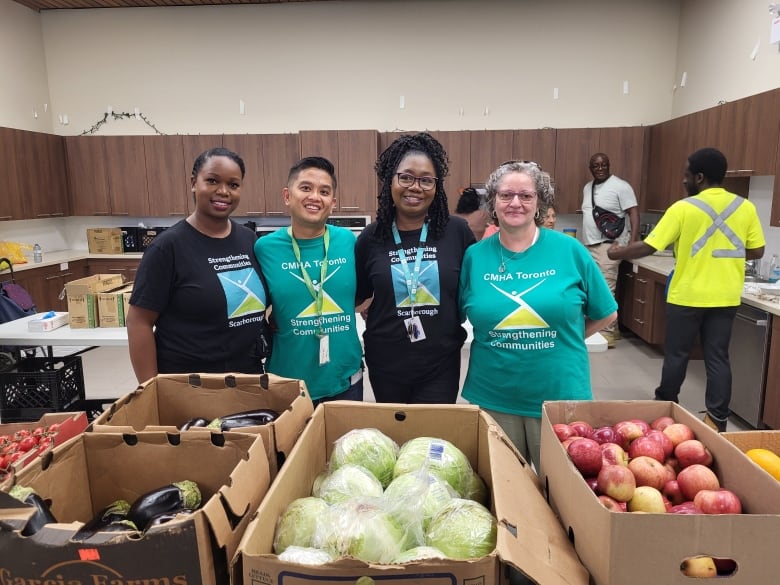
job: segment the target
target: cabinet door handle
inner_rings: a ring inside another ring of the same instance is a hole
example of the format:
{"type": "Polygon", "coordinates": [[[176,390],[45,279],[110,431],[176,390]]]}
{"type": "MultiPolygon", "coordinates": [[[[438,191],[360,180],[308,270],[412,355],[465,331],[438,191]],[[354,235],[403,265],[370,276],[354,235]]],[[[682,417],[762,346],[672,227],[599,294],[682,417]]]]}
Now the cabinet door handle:
{"type": "Polygon", "coordinates": [[[60,278],[60,275],[58,274],[56,275],[54,275],[45,277],[45,280],[51,280],[55,279],[60,278]]]}
{"type": "Polygon", "coordinates": [[[128,216],[129,214],[129,212],[113,212],[112,215],[117,216],[128,216]]]}
{"type": "Polygon", "coordinates": [[[51,214],[45,213],[43,214],[37,214],[36,217],[41,218],[51,217],[53,215],[51,214]]]}
{"type": "Polygon", "coordinates": [[[95,211],[91,214],[97,216],[106,216],[110,215],[110,212],[106,211],[95,211]]]}
{"type": "Polygon", "coordinates": [[[361,208],[358,206],[339,206],[339,209],[342,210],[346,210],[350,211],[354,210],[358,210],[361,208]]]}
{"type": "Polygon", "coordinates": [[[49,214],[52,217],[64,217],[64,212],[57,212],[49,214]]]}
{"type": "Polygon", "coordinates": [[[168,212],[168,215],[171,216],[185,216],[186,214],[186,212],[168,212]]]}
{"type": "Polygon", "coordinates": [[[646,302],[646,300],[642,298],[637,298],[634,300],[640,304],[645,304],[646,302]]]}
{"type": "Polygon", "coordinates": [[[266,214],[269,215],[284,215],[285,212],[281,211],[267,211],[266,214]]]}
{"type": "Polygon", "coordinates": [[[264,212],[258,211],[247,211],[246,214],[248,216],[260,216],[264,215],[264,212]]]}
{"type": "Polygon", "coordinates": [[[642,320],[638,318],[634,318],[634,321],[638,323],[640,325],[644,325],[645,322],[642,320]]]}
{"type": "Polygon", "coordinates": [[[645,284],[649,281],[645,280],[647,279],[637,278],[637,282],[641,284],[645,284]]]}
{"type": "Polygon", "coordinates": [[[10,215],[8,216],[0,216],[0,220],[12,220],[13,218],[14,217],[10,215]]]}

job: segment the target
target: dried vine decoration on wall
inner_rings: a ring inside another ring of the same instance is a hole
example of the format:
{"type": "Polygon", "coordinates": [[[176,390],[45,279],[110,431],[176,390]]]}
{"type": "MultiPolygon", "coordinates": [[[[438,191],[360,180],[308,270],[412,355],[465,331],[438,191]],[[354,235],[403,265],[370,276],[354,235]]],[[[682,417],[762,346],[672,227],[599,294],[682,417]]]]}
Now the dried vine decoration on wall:
{"type": "Polygon", "coordinates": [[[166,135],[162,132],[141,112],[132,113],[126,112],[112,112],[114,111],[104,113],[103,118],[98,121],[87,130],[83,131],[79,136],[90,135],[95,134],[101,126],[108,122],[109,116],[116,120],[135,118],[141,120],[148,126],[158,135],[166,135]]]}

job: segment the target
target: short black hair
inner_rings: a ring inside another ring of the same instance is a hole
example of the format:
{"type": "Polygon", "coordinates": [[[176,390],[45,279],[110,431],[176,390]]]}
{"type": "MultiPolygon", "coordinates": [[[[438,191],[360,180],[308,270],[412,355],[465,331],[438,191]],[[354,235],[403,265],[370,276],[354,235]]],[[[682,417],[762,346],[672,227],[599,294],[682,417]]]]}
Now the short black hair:
{"type": "Polygon", "coordinates": [[[214,147],[203,152],[195,159],[192,171],[192,177],[195,178],[204,166],[207,160],[213,157],[225,157],[230,159],[236,163],[240,168],[242,180],[245,175],[245,164],[242,158],[236,153],[224,147],[214,147]]]}
{"type": "Polygon", "coordinates": [[[463,190],[457,203],[456,209],[455,213],[462,214],[472,213],[480,209],[481,203],[481,199],[476,189],[469,187],[463,190]]]}
{"type": "Polygon", "coordinates": [[[728,166],[727,160],[724,154],[715,148],[706,147],[696,151],[688,157],[688,163],[689,171],[694,175],[700,173],[704,176],[708,183],[714,185],[721,185],[725,177],[728,166]]]}
{"type": "Polygon", "coordinates": [[[310,168],[314,168],[322,170],[329,174],[333,182],[333,188],[336,189],[337,183],[334,165],[326,158],[318,156],[309,156],[301,159],[292,166],[288,174],[287,182],[288,186],[297,179],[298,175],[303,171],[310,168]]]}

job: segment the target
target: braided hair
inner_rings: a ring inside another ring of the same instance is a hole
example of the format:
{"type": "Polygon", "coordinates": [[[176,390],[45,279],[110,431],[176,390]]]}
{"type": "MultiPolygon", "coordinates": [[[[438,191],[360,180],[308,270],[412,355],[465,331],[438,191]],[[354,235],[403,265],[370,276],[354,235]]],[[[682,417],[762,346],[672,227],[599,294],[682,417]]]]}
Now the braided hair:
{"type": "Polygon", "coordinates": [[[404,157],[410,154],[421,154],[430,159],[433,164],[437,180],[435,195],[427,213],[427,219],[429,223],[429,231],[435,239],[442,236],[449,217],[447,198],[444,187],[444,178],[448,173],[448,157],[442,145],[431,135],[425,132],[412,135],[403,135],[396,139],[379,157],[375,165],[375,169],[381,185],[376,216],[377,229],[376,234],[379,239],[392,238],[392,223],[395,218],[395,209],[391,189],[394,177],[404,157]]]}

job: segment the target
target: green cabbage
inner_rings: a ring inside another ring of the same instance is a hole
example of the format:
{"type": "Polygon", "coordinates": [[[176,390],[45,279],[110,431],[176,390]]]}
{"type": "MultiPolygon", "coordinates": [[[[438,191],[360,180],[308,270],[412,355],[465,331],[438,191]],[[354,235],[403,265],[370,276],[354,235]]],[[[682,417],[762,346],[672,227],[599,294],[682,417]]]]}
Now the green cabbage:
{"type": "Polygon", "coordinates": [[[369,470],[380,482],[383,488],[389,484],[393,477],[393,471],[399,449],[398,445],[390,438],[377,429],[369,428],[351,430],[339,438],[334,444],[334,448],[329,463],[331,471],[337,469],[346,464],[352,464],[359,465],[369,470]]]}
{"type": "Polygon", "coordinates": [[[341,502],[358,497],[380,497],[383,492],[381,483],[371,472],[360,466],[352,464],[346,464],[330,472],[322,481],[319,488],[320,497],[330,504],[341,502]]]}
{"type": "Polygon", "coordinates": [[[426,467],[430,473],[448,482],[453,489],[462,497],[466,497],[469,492],[469,487],[473,470],[467,458],[460,449],[447,440],[427,437],[419,437],[408,441],[401,447],[394,469],[394,478],[406,473],[413,472],[426,467]]]}
{"type": "Polygon", "coordinates": [[[489,492],[485,483],[479,475],[474,470],[469,479],[467,493],[463,496],[468,499],[474,500],[485,506],[487,506],[489,502],[489,492]]]}
{"type": "Polygon", "coordinates": [[[327,552],[322,550],[310,547],[290,546],[279,555],[279,560],[298,564],[311,565],[322,565],[335,559],[327,552]]]}
{"type": "Polygon", "coordinates": [[[419,524],[420,536],[417,540],[422,545],[422,533],[426,528],[431,519],[445,504],[458,495],[452,487],[444,480],[425,470],[420,470],[416,472],[402,474],[395,478],[385,490],[384,496],[389,508],[398,519],[405,525],[419,524]]]}
{"type": "Polygon", "coordinates": [[[431,520],[426,536],[426,544],[438,548],[449,558],[463,560],[482,557],[490,553],[495,549],[497,536],[497,523],[495,517],[482,505],[472,500],[454,498],[440,510],[438,514],[431,520]]]}
{"type": "Polygon", "coordinates": [[[275,554],[281,554],[290,546],[311,547],[317,523],[324,515],[329,505],[323,499],[312,497],[305,497],[297,499],[290,503],[278,520],[274,540],[274,550],[275,554]]]}
{"type": "Polygon", "coordinates": [[[401,564],[421,560],[439,558],[446,558],[445,554],[437,548],[428,546],[418,546],[404,551],[393,560],[393,564],[401,564]]]}

